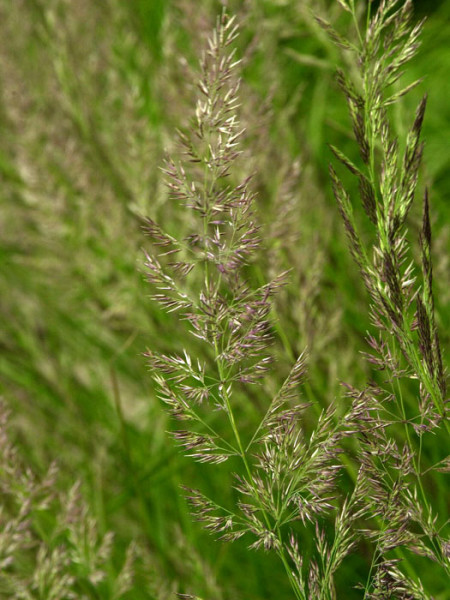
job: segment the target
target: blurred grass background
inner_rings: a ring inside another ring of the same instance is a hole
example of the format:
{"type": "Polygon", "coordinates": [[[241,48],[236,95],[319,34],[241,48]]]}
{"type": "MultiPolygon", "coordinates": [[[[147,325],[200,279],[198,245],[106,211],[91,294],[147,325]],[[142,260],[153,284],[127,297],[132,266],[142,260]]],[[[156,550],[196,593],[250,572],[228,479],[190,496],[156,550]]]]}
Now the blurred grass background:
{"type": "MultiPolygon", "coordinates": [[[[192,464],[177,451],[167,431],[171,426],[154,394],[142,354],[147,346],[168,353],[193,344],[177,323],[148,299],[149,291],[139,270],[145,243],[138,217],[147,214],[177,232],[187,226],[183,209],[169,202],[159,169],[166,151],[173,151],[176,127],[186,127],[195,102],[195,70],[202,45],[222,5],[212,0],[102,0],[0,0],[0,316],[0,392],[11,409],[14,439],[29,466],[42,473],[53,459],[61,466],[61,487],[79,478],[102,531],[114,530],[119,548],[138,538],[146,555],[132,598],[163,597],[172,590],[197,593],[206,598],[289,598],[289,591],[271,556],[246,551],[245,541],[231,546],[215,542],[193,523],[179,487],[182,482],[217,495],[230,486],[227,469],[215,466],[213,479],[209,468],[192,464]]],[[[310,379],[304,393],[322,407],[341,395],[340,381],[361,385],[372,374],[358,353],[365,349],[364,334],[370,327],[365,293],[347,248],[344,232],[331,192],[327,172],[331,143],[356,156],[344,100],[333,79],[339,55],[314,22],[313,13],[324,15],[344,32],[351,26],[336,1],[236,0],[227,3],[241,22],[240,55],[244,57],[242,119],[247,131],[248,171],[255,170],[258,206],[265,242],[260,258],[249,270],[256,282],[292,266],[291,282],[278,300],[275,316],[279,339],[275,349],[278,370],[267,384],[269,390],[281,380],[293,358],[307,345],[311,354],[310,379]]],[[[422,182],[431,188],[437,308],[443,347],[448,349],[450,320],[448,278],[450,159],[450,46],[450,2],[416,2],[416,15],[427,17],[421,50],[405,74],[408,82],[424,76],[424,81],[403,103],[394,116],[399,136],[406,132],[420,96],[427,90],[429,101],[424,128],[425,150],[422,182]]],[[[243,397],[243,416],[251,423],[262,400],[243,397]]],[[[364,559],[354,556],[347,579],[353,581],[364,568],[364,559]]],[[[411,240],[418,240],[420,201],[410,223],[411,240]]],[[[349,599],[358,597],[357,591],[347,590],[349,599]]]]}

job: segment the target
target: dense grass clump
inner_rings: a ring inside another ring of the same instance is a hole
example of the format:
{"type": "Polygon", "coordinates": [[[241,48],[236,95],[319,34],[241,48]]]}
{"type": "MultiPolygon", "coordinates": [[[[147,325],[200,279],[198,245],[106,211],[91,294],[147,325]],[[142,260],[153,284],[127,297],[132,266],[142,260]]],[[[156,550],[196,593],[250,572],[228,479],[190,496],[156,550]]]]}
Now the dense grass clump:
{"type": "Polygon", "coordinates": [[[83,0],[23,0],[1,5],[0,73],[2,77],[0,163],[2,178],[1,296],[0,367],[3,399],[0,409],[0,597],[17,599],[292,598],[299,600],[450,599],[450,556],[448,500],[449,431],[445,351],[448,344],[448,207],[447,98],[439,69],[450,61],[444,44],[448,6],[436,5],[426,21],[423,7],[409,0],[316,2],[234,1],[229,3],[151,0],[91,2],[83,0]]]}

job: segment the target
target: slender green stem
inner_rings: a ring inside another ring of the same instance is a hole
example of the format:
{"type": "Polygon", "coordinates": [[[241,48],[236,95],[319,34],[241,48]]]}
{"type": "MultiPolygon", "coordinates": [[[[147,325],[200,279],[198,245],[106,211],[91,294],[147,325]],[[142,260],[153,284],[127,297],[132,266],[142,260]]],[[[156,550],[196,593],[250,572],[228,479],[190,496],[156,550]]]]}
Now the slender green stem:
{"type": "MultiPolygon", "coordinates": [[[[239,449],[240,455],[251,485],[253,481],[253,476],[245,450],[236,423],[228,392],[224,387],[222,395],[224,400],[227,413],[232,431],[239,449]]],[[[307,600],[293,574],[288,561],[284,547],[283,541],[279,527],[277,527],[276,532],[278,543],[277,553],[281,560],[287,574],[288,578],[297,600],[307,600]]],[[[271,525],[270,520],[264,508],[260,504],[260,509],[269,531],[273,529],[271,525]]],[[[217,362],[220,379],[223,381],[225,373],[222,361],[218,358],[217,362]]],[[[216,343],[216,358],[218,355],[218,348],[216,343]]]]}

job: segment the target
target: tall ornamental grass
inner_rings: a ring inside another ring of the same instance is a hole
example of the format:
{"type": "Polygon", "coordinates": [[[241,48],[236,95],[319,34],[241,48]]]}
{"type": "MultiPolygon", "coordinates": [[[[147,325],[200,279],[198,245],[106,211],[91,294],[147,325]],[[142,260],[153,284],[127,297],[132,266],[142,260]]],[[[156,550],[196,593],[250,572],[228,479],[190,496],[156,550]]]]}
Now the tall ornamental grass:
{"type": "Polygon", "coordinates": [[[429,21],[421,19],[421,4],[410,1],[285,0],[138,0],[134,2],[74,0],[0,0],[0,127],[0,224],[0,335],[0,598],[19,600],[137,600],[267,598],[307,600],[449,600],[450,550],[448,502],[449,430],[445,350],[448,345],[448,157],[445,152],[447,104],[444,44],[448,6],[435,4],[429,21]]]}

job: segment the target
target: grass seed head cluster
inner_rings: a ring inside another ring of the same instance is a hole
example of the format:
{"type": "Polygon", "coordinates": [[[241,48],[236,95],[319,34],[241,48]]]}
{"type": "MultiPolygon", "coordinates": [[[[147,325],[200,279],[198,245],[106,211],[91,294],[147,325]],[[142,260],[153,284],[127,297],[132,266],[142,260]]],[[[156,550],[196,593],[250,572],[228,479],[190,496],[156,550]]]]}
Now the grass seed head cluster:
{"type": "Polygon", "coordinates": [[[162,247],[170,276],[156,257],[147,257],[147,276],[159,291],[155,296],[168,310],[181,310],[194,335],[209,346],[210,368],[188,355],[164,356],[147,352],[161,396],[176,418],[189,423],[189,429],[175,430],[174,437],[195,460],[219,464],[236,455],[242,463],[242,473],[234,475],[235,505],[227,508],[196,490],[187,490],[195,517],[223,540],[235,540],[249,533],[250,549],[262,548],[279,555],[296,598],[335,598],[334,573],[358,543],[371,543],[372,561],[366,582],[362,583],[364,598],[428,598],[407,556],[410,552],[434,561],[449,575],[447,544],[422,484],[421,455],[424,440],[435,428],[446,427],[445,378],[434,315],[428,194],[425,194],[421,235],[423,281],[418,285],[405,223],[416,192],[423,146],[419,139],[427,100],[422,100],[405,141],[396,139],[391,130],[389,109],[419,82],[395,92],[404,66],[416,52],[422,24],[411,26],[412,2],[382,3],[368,19],[366,31],[360,29],[354,3],[340,3],[356,20],[358,43],[345,39],[320,17],[319,24],[356,67],[350,75],[339,69],[338,82],[347,100],[362,163],[360,168],[333,146],[334,155],[358,180],[360,200],[374,231],[375,242],[369,248],[354,217],[353,200],[331,165],[330,172],[335,196],[349,240],[350,248],[369,294],[372,324],[379,334],[369,333],[367,341],[374,354],[366,353],[366,359],[384,374],[381,385],[370,383],[360,391],[347,384],[350,409],[338,417],[332,401],[307,437],[302,426],[303,413],[310,409],[298,390],[306,372],[307,354],[303,351],[252,436],[240,422],[233,390],[253,384],[270,368],[270,306],[286,274],[254,290],[246,280],[244,267],[260,244],[252,210],[251,178],[233,187],[230,175],[239,156],[238,89],[234,51],[229,49],[237,32],[233,20],[222,14],[201,64],[200,96],[190,132],[180,136],[187,162],[170,161],[165,171],[173,199],[198,213],[198,231],[181,240],[170,239],[151,221],[145,228],[156,246],[162,247]],[[343,438],[357,440],[353,465],[347,467],[353,481],[353,491],[345,497],[339,487],[340,472],[347,461],[340,460],[343,438]],[[311,530],[292,526],[297,522],[314,524],[315,550],[306,560],[301,551],[301,538],[311,530]],[[407,416],[402,395],[405,380],[418,381],[417,402],[407,416]],[[215,428],[217,410],[228,423],[228,436],[215,428]],[[334,513],[334,534],[323,529],[323,516],[334,513]],[[192,271],[193,283],[185,282],[192,271]]]}
{"type": "Polygon", "coordinates": [[[12,145],[9,133],[0,141],[0,171],[5,177],[3,215],[11,225],[0,247],[9,264],[0,295],[6,326],[0,342],[11,358],[0,361],[0,374],[18,419],[8,424],[8,410],[0,405],[0,598],[44,600],[275,597],[302,600],[447,600],[450,575],[450,539],[447,498],[449,424],[445,366],[445,300],[433,294],[445,270],[445,229],[433,226],[433,187],[422,186],[426,96],[411,110],[411,101],[421,81],[408,78],[427,25],[415,15],[412,0],[314,2],[232,1],[209,32],[216,2],[138,0],[133,6],[113,0],[95,6],[83,0],[23,0],[5,13],[5,37],[14,50],[0,44],[0,70],[7,90],[0,104],[0,120],[8,133],[30,122],[20,144],[12,145]],[[144,285],[133,264],[145,234],[144,285]],[[42,58],[38,73],[23,59],[29,52],[42,58]],[[139,353],[147,342],[151,384],[139,353]],[[48,456],[56,455],[61,466],[41,469],[48,456]],[[200,73],[191,67],[191,59],[201,46],[200,73]],[[168,148],[162,168],[157,170],[164,145],[168,148]],[[329,174],[323,160],[331,148],[329,174]]]}

